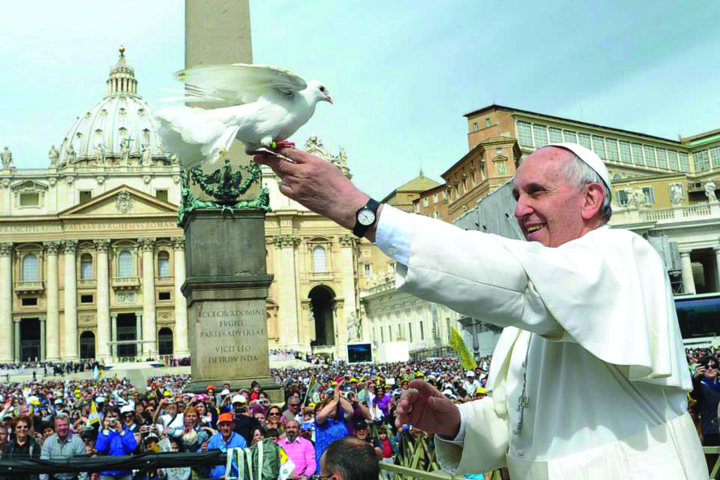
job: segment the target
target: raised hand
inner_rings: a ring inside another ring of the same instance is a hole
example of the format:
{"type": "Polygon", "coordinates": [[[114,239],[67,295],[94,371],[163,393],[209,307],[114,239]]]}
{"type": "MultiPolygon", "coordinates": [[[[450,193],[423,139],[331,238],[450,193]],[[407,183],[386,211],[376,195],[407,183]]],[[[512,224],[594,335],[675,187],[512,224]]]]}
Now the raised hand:
{"type": "Polygon", "coordinates": [[[456,405],[446,398],[435,388],[427,382],[416,380],[409,383],[410,388],[403,393],[398,403],[396,411],[396,426],[400,427],[404,424],[409,424],[427,432],[436,433],[448,438],[454,438],[458,434],[460,426],[460,414],[456,405]]]}

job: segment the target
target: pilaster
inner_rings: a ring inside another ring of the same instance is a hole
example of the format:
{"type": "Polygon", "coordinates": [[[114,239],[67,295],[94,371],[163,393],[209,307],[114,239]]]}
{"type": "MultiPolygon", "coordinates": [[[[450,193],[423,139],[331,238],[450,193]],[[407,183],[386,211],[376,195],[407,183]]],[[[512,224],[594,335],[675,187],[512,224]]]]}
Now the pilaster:
{"type": "Polygon", "coordinates": [[[179,357],[186,357],[190,355],[188,336],[187,305],[186,299],[182,292],[182,286],[186,280],[185,261],[185,237],[174,237],[172,241],[174,252],[175,312],[175,329],[174,356],[179,357]]]}
{"type": "Polygon", "coordinates": [[[47,287],[46,291],[47,313],[46,329],[44,338],[45,342],[47,355],[46,360],[51,361],[56,361],[60,360],[60,341],[59,318],[59,295],[58,252],[61,246],[61,242],[55,241],[44,242],[46,253],[46,262],[47,268],[46,283],[47,287]]]}
{"type": "Polygon", "coordinates": [[[143,310],[142,315],[143,319],[142,338],[146,343],[142,343],[142,352],[145,357],[149,356],[157,360],[156,304],[155,291],[154,254],[155,242],[155,238],[142,238],[138,240],[141,245],[142,254],[143,272],[143,310]]]}
{"type": "Polygon", "coordinates": [[[11,363],[13,360],[13,336],[14,332],[12,322],[12,270],[11,265],[12,243],[0,243],[0,362],[5,363],[11,363]]]}
{"type": "Polygon", "coordinates": [[[108,256],[109,240],[95,240],[96,253],[97,285],[97,343],[96,347],[98,360],[106,362],[110,361],[110,351],[109,346],[110,338],[110,334],[109,287],[109,273],[108,256]]]}
{"type": "Polygon", "coordinates": [[[78,351],[77,316],[76,250],[77,246],[77,240],[64,240],[62,244],[64,256],[64,319],[62,359],[74,361],[79,359],[78,351]]]}

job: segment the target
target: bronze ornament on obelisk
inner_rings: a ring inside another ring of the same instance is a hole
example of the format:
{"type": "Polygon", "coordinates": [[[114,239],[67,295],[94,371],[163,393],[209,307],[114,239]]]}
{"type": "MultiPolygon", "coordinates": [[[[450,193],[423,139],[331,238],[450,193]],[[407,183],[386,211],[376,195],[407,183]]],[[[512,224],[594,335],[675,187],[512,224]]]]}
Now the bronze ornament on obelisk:
{"type": "MultiPolygon", "coordinates": [[[[269,210],[267,192],[262,188],[259,168],[244,153],[244,146],[236,140],[225,158],[218,158],[182,174],[182,200],[179,210],[179,222],[185,231],[186,243],[186,281],[181,290],[187,299],[191,357],[191,376],[190,391],[203,392],[208,384],[220,385],[227,382],[234,388],[249,386],[251,381],[258,380],[274,401],[281,401],[281,388],[270,379],[269,367],[266,304],[268,289],[273,277],[267,273],[264,228],[265,214],[269,210]]],[[[252,63],[252,54],[248,0],[186,0],[185,68],[205,64],[252,63]]]]}

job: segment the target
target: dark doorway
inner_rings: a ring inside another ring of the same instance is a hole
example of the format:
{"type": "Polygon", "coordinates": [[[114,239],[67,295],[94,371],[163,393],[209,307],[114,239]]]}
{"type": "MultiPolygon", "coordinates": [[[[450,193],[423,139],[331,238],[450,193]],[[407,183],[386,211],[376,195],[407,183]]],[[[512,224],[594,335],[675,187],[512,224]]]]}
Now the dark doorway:
{"type": "Polygon", "coordinates": [[[95,349],[95,336],[93,332],[88,331],[84,331],[80,336],[80,359],[94,359],[96,350],[95,349]]]}
{"type": "Polygon", "coordinates": [[[159,355],[173,355],[173,331],[169,328],[165,327],[160,329],[158,333],[159,349],[159,355]]]}
{"type": "Polygon", "coordinates": [[[25,318],[20,320],[20,360],[24,362],[27,361],[33,361],[40,359],[40,323],[38,318],[25,318]]]}
{"type": "MultiPolygon", "coordinates": [[[[137,321],[136,316],[133,312],[128,314],[118,314],[117,319],[117,341],[137,341],[137,321]]],[[[117,357],[135,357],[138,352],[136,343],[121,343],[117,345],[117,357]]]]}
{"type": "Polygon", "coordinates": [[[313,288],[309,293],[315,321],[315,340],[311,342],[311,346],[330,346],[335,345],[334,318],[333,309],[335,301],[335,294],[331,288],[322,285],[313,288]]]}

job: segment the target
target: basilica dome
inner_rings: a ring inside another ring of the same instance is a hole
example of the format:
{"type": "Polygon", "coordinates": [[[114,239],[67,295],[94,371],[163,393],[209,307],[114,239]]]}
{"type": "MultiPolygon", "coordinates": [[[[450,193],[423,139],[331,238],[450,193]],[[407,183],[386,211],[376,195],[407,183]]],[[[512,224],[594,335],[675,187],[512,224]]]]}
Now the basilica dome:
{"type": "Polygon", "coordinates": [[[120,55],[117,64],[111,69],[107,84],[107,95],[75,120],[63,139],[58,149],[52,148],[50,155],[51,167],[59,167],[104,166],[109,167],[162,165],[170,163],[170,159],[163,151],[156,122],[150,108],[137,93],[137,83],[133,69],[127,64],[124,47],[119,48],[120,55]]]}

